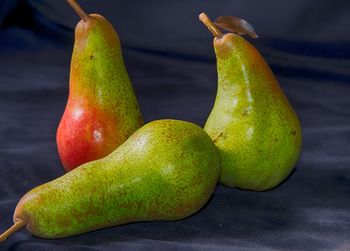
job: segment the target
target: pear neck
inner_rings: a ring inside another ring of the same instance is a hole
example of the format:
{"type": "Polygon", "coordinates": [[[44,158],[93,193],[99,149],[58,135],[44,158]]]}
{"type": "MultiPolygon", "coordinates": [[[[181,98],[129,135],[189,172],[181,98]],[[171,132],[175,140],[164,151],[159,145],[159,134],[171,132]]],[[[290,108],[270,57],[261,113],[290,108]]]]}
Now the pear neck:
{"type": "Polygon", "coordinates": [[[218,84],[219,88],[226,89],[250,89],[251,82],[252,82],[251,78],[251,74],[254,74],[249,63],[244,55],[242,55],[241,51],[237,50],[230,45],[226,47],[221,47],[219,52],[217,47],[216,49],[217,59],[217,64],[218,84]]]}

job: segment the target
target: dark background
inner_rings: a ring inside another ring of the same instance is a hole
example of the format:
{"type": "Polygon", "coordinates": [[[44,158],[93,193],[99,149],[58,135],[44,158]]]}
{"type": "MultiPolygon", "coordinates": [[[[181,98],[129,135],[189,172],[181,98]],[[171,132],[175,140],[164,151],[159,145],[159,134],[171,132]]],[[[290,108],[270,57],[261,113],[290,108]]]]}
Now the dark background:
{"type": "MultiPolygon", "coordinates": [[[[172,250],[350,250],[350,74],[350,1],[326,1],[308,0],[286,1],[256,1],[233,0],[209,1],[181,0],[120,1],[80,0],[81,4],[87,12],[101,13],[114,24],[122,41],[124,57],[146,122],[162,118],[176,118],[203,125],[213,104],[216,90],[216,70],[211,35],[197,19],[199,13],[204,10],[213,18],[219,15],[233,15],[247,19],[255,28],[260,37],[252,42],[261,52],[271,66],[301,120],[304,138],[302,155],[295,171],[288,180],[276,189],[266,192],[256,193],[218,186],[210,203],[196,215],[178,222],[153,222],[129,224],[61,240],[44,240],[32,236],[25,230],[18,232],[0,246],[1,250],[121,250],[165,249],[172,250]]],[[[55,141],[55,132],[64,108],[68,93],[69,65],[73,42],[73,29],[79,18],[63,0],[1,0],[0,5],[0,231],[4,230],[12,224],[12,213],[20,197],[31,188],[60,176],[64,173],[58,157],[55,141]]]]}

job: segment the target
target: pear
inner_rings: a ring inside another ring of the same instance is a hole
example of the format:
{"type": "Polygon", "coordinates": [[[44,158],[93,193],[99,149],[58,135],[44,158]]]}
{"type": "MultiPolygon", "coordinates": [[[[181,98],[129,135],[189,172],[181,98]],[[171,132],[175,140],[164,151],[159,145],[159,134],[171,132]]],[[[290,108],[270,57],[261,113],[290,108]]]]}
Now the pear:
{"type": "Polygon", "coordinates": [[[69,95],[65,110],[59,125],[56,136],[58,152],[64,168],[68,171],[84,163],[107,156],[120,145],[134,132],[143,125],[143,121],[136,97],[125,67],[119,39],[113,27],[103,16],[96,14],[87,15],[74,0],[68,0],[69,3],[82,19],[77,25],[75,31],[75,42],[71,61],[69,95]]]}
{"type": "Polygon", "coordinates": [[[157,221],[182,219],[198,211],[208,200],[212,194],[218,180],[220,171],[220,155],[218,150],[207,133],[200,127],[191,123],[175,120],[158,120],[147,124],[135,132],[126,142],[105,158],[87,163],[52,181],[35,188],[22,197],[16,208],[14,215],[14,225],[0,236],[0,241],[5,240],[10,234],[24,226],[34,235],[44,238],[59,238],[71,236],[102,228],[138,221],[157,221]]]}
{"type": "Polygon", "coordinates": [[[249,34],[254,38],[258,37],[251,25],[244,20],[232,17],[219,17],[214,24],[204,12],[198,17],[214,35],[214,46],[217,62],[218,87],[214,106],[205,125],[205,131],[210,135],[220,151],[222,162],[220,181],[224,185],[247,190],[260,191],[271,189],[281,183],[292,171],[299,157],[302,139],[301,127],[297,116],[271,70],[259,52],[248,42],[237,34],[249,34]],[[231,33],[223,34],[217,26],[237,33],[231,33]]]}

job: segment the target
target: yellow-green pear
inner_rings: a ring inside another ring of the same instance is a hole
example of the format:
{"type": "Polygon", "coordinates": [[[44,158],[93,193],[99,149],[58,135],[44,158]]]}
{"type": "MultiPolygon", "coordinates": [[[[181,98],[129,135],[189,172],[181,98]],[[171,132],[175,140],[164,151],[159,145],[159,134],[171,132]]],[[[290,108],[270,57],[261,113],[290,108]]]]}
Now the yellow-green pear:
{"type": "Polygon", "coordinates": [[[218,88],[214,106],[205,125],[205,129],[219,148],[222,159],[222,169],[220,182],[225,185],[248,190],[261,191],[270,189],[281,183],[292,172],[301,151],[302,133],[298,117],[276,79],[272,71],[259,52],[251,44],[238,34],[249,34],[254,38],[258,37],[251,25],[244,20],[232,17],[221,17],[216,20],[215,24],[211,22],[207,15],[202,12],[200,19],[214,35],[214,46],[217,62],[218,88]],[[223,34],[217,26],[235,32],[223,34]]]}
{"type": "Polygon", "coordinates": [[[52,181],[37,187],[25,194],[18,204],[14,214],[14,225],[0,236],[0,242],[5,240],[12,233],[25,226],[33,235],[44,238],[59,238],[71,236],[99,229],[123,224],[131,222],[148,221],[178,220],[187,217],[196,212],[208,201],[218,181],[220,169],[220,156],[217,148],[207,133],[200,127],[191,123],[175,120],[158,120],[145,125],[134,133],[126,142],[105,158],[87,163],[52,181]]]}

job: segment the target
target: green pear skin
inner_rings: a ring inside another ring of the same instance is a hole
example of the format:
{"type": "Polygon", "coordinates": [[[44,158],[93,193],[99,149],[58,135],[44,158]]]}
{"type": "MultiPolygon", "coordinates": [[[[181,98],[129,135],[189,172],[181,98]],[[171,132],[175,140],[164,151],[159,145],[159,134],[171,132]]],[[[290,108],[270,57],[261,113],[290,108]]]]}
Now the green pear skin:
{"type": "Polygon", "coordinates": [[[159,120],[147,124],[134,133],[126,142],[105,158],[87,163],[52,181],[35,188],[22,197],[14,213],[14,222],[21,222],[34,235],[44,238],[58,238],[71,236],[102,228],[133,222],[146,221],[180,220],[198,211],[209,199],[218,181],[220,169],[220,156],[219,151],[205,131],[198,126],[191,123],[175,120],[159,120]]]}
{"type": "Polygon", "coordinates": [[[220,34],[214,38],[214,45],[217,61],[218,88],[214,106],[205,125],[205,131],[210,135],[220,151],[222,159],[222,169],[220,179],[222,184],[247,190],[261,191],[270,189],[281,183],[292,171],[299,157],[301,149],[302,136],[300,124],[297,116],[271,70],[259,52],[248,42],[242,37],[232,33],[220,34]]]}

